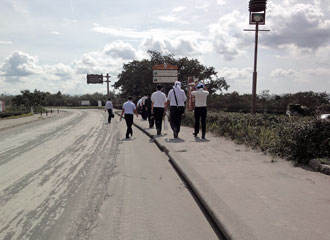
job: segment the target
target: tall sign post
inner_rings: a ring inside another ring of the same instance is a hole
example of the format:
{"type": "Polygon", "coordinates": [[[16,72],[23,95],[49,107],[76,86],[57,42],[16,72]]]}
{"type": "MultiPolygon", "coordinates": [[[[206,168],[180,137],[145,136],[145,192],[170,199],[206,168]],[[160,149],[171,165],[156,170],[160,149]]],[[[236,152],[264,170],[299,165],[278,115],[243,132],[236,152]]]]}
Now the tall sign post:
{"type": "Polygon", "coordinates": [[[110,80],[109,80],[111,76],[107,73],[106,77],[101,74],[87,74],[87,84],[103,84],[105,81],[107,84],[107,94],[108,98],[110,97],[109,86],[110,80]],[[104,82],[103,78],[107,78],[106,79],[104,82]]]}
{"type": "Polygon", "coordinates": [[[265,23],[266,9],[266,4],[267,0],[250,0],[249,5],[249,23],[250,25],[254,25],[256,26],[255,30],[248,29],[244,29],[244,31],[255,31],[255,41],[254,62],[253,78],[252,91],[252,98],[251,109],[251,113],[254,114],[256,113],[256,99],[257,77],[257,64],[258,42],[258,32],[261,31],[271,31],[269,30],[259,30],[259,25],[264,25],[265,23]]]}

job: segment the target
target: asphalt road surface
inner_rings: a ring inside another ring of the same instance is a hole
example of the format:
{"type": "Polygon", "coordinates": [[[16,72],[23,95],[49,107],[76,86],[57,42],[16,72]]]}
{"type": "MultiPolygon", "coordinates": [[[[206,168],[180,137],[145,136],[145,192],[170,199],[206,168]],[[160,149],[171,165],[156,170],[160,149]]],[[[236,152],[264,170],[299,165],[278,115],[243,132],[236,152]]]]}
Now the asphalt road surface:
{"type": "Polygon", "coordinates": [[[101,239],[132,239],[136,240],[155,239],[219,239],[195,201],[170,164],[167,158],[146,135],[135,128],[133,138],[128,140],[124,139],[126,127],[124,120],[120,122],[117,115],[111,124],[106,124],[106,112],[99,110],[69,110],[64,114],[13,128],[0,131],[0,239],[48,239],[101,239]]]}

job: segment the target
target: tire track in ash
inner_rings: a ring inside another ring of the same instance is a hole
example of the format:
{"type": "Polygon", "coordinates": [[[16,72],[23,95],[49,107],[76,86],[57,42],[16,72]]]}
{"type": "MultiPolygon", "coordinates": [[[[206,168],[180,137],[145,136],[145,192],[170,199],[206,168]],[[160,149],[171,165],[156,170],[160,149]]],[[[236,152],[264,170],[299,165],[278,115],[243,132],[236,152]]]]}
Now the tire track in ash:
{"type": "Polygon", "coordinates": [[[116,126],[112,125],[111,132],[103,131],[100,137],[99,143],[94,151],[98,153],[96,158],[97,162],[93,170],[92,168],[90,175],[92,177],[89,185],[86,190],[85,195],[78,213],[72,224],[69,232],[65,238],[69,240],[82,239],[89,239],[93,230],[97,225],[97,221],[99,217],[99,213],[103,203],[107,199],[112,196],[108,191],[111,178],[114,174],[114,170],[116,166],[116,162],[119,149],[119,138],[120,132],[116,126]]]}
{"type": "MultiPolygon", "coordinates": [[[[95,155],[95,150],[99,151],[103,148],[102,141],[109,141],[108,136],[104,132],[100,126],[95,128],[91,128],[89,132],[77,139],[71,146],[48,161],[48,164],[24,177],[5,190],[1,196],[1,205],[5,208],[12,203],[12,205],[21,205],[21,201],[25,203],[28,201],[35,202],[39,200],[34,206],[23,206],[10,214],[11,218],[0,231],[0,239],[2,235],[6,239],[47,239],[41,236],[47,235],[47,232],[63,212],[69,200],[73,196],[88,173],[91,166],[91,162],[95,162],[96,157],[99,163],[108,154],[110,150],[95,155]],[[30,187],[34,191],[29,194],[27,198],[20,200],[20,193],[30,191],[30,187]]],[[[108,166],[103,174],[108,174],[109,167],[108,166]]],[[[95,200],[88,208],[95,205],[95,200]]],[[[99,170],[105,165],[101,163],[99,170]]]]}
{"type": "Polygon", "coordinates": [[[0,166],[1,166],[7,163],[12,159],[19,156],[32,149],[44,142],[57,138],[60,131],[63,135],[70,131],[70,129],[81,121],[87,116],[87,112],[83,112],[81,115],[69,122],[59,126],[54,129],[50,129],[50,131],[37,136],[37,137],[31,140],[30,140],[23,144],[15,147],[11,149],[4,152],[0,153],[0,166]]]}

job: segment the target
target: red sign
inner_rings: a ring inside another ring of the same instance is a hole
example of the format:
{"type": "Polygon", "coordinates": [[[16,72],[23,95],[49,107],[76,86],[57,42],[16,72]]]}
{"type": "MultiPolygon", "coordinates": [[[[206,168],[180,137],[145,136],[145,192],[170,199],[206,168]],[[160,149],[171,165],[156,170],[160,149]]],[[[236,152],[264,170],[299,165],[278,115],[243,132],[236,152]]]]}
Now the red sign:
{"type": "Polygon", "coordinates": [[[166,64],[161,64],[153,66],[153,70],[178,70],[178,67],[174,65],[168,64],[164,63],[166,64]]]}

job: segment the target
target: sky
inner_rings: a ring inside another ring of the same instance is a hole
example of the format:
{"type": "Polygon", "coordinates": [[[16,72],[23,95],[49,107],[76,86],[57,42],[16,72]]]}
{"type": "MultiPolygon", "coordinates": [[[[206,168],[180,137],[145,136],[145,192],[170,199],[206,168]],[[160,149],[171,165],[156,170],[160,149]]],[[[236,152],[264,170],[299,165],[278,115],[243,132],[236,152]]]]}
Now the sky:
{"type": "MultiPolygon", "coordinates": [[[[118,80],[117,76],[122,70],[123,64],[136,60],[149,58],[147,51],[152,50],[167,54],[174,54],[176,58],[186,57],[199,60],[205,66],[214,67],[220,77],[224,77],[230,86],[227,92],[251,93],[254,53],[255,33],[243,29],[255,29],[254,25],[249,25],[248,1],[236,0],[173,0],[161,1],[141,0],[137,1],[127,0],[51,0],[0,0],[0,94],[15,95],[26,89],[32,91],[37,90],[53,93],[60,91],[64,94],[76,95],[98,92],[106,94],[106,84],[87,84],[86,74],[110,74],[111,85],[118,80]]],[[[296,93],[301,91],[330,92],[330,0],[267,0],[266,24],[259,27],[270,31],[259,32],[257,71],[258,76],[257,93],[267,90],[272,94],[296,93]]]]}

